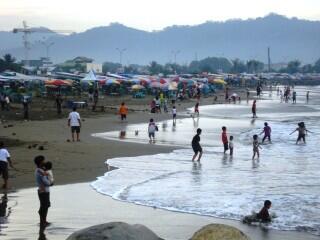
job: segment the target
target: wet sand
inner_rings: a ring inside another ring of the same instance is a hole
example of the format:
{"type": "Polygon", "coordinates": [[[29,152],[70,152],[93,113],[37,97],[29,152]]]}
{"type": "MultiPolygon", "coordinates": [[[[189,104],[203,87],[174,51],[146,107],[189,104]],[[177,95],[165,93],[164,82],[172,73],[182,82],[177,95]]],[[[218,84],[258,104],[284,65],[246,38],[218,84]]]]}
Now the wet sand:
{"type": "MultiPolygon", "coordinates": [[[[52,207],[49,210],[48,220],[53,224],[46,229],[46,235],[48,240],[60,240],[64,239],[73,232],[79,229],[98,224],[114,221],[123,221],[132,224],[138,223],[146,225],[161,237],[167,240],[185,240],[190,238],[194,232],[203,226],[212,223],[222,223],[234,226],[240,229],[254,240],[267,240],[271,239],[292,240],[312,240],[319,239],[319,237],[307,234],[296,232],[273,231],[275,230],[264,231],[258,227],[244,225],[237,221],[219,219],[215,218],[196,215],[179,213],[115,201],[109,197],[100,194],[94,191],[89,185],[89,183],[80,183],[53,187],[51,194],[52,207]]],[[[18,205],[12,208],[12,212],[9,217],[9,224],[5,224],[2,234],[1,239],[7,240],[12,239],[17,239],[21,240],[26,239],[35,240],[38,233],[38,214],[37,216],[38,202],[36,189],[32,188],[9,194],[9,206],[15,205],[16,201],[18,205]]]]}

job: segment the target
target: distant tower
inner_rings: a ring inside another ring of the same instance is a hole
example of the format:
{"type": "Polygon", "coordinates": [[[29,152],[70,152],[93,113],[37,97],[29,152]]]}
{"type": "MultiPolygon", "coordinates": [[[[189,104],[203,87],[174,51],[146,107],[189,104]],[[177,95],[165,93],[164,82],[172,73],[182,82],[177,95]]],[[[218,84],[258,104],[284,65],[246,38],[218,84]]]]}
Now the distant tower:
{"type": "Polygon", "coordinates": [[[268,47],[268,72],[271,72],[271,62],[270,51],[270,47],[268,47]]]}

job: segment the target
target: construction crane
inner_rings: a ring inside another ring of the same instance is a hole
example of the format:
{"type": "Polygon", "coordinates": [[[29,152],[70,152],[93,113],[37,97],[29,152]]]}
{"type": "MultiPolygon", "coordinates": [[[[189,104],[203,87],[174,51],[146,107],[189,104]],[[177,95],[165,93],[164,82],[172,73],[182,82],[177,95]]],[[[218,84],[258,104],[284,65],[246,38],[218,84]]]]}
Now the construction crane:
{"type": "Polygon", "coordinates": [[[29,35],[32,33],[53,33],[57,33],[68,34],[73,33],[73,31],[67,30],[51,30],[44,28],[32,28],[27,25],[26,21],[23,21],[23,28],[15,28],[13,29],[13,33],[23,33],[23,44],[25,52],[25,65],[28,66],[29,64],[29,51],[31,48],[31,44],[29,40],[29,35]]]}

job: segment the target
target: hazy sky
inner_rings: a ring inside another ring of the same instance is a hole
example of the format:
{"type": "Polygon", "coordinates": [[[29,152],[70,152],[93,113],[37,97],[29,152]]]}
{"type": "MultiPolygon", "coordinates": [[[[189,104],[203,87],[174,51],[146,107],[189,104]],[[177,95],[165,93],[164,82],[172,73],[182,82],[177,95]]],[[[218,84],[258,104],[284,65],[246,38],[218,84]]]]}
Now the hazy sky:
{"type": "Polygon", "coordinates": [[[218,21],[237,18],[247,19],[266,15],[271,12],[277,13],[291,17],[295,17],[314,20],[320,20],[320,0],[0,0],[0,30],[10,30],[21,25],[22,20],[26,20],[30,26],[43,26],[57,30],[69,29],[77,32],[82,31],[95,26],[105,26],[112,22],[118,22],[131,27],[147,30],[158,30],[171,25],[195,25],[210,20],[218,21]]]}

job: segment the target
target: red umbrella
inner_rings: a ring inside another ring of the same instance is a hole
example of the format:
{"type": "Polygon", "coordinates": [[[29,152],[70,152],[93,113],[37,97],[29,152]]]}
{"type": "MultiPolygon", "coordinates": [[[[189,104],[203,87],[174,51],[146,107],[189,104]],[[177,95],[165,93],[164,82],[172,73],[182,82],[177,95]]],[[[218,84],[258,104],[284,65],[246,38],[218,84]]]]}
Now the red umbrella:
{"type": "Polygon", "coordinates": [[[168,82],[166,80],[162,78],[162,80],[161,78],[159,82],[162,84],[164,84],[168,82]]]}
{"type": "Polygon", "coordinates": [[[59,80],[59,79],[57,80],[50,80],[45,82],[46,85],[63,86],[70,86],[73,84],[69,81],[63,80],[59,80]]]}

